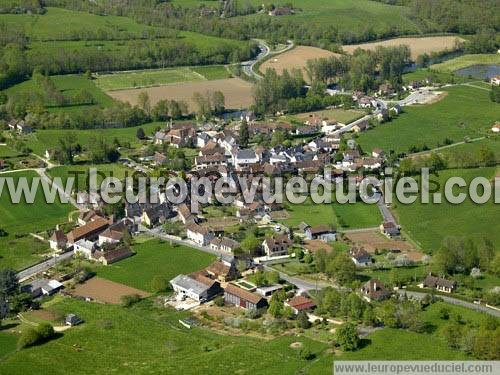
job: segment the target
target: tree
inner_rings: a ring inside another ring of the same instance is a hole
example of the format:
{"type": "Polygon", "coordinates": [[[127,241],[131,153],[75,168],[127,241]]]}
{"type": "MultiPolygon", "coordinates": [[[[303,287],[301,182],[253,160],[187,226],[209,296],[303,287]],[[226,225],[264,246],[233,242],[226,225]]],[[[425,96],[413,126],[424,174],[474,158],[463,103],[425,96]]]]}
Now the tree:
{"type": "Polygon", "coordinates": [[[249,132],[248,125],[246,121],[247,120],[243,120],[239,128],[239,143],[242,149],[248,147],[249,137],[249,132]]]}
{"type": "Polygon", "coordinates": [[[303,310],[298,313],[297,318],[300,328],[307,329],[311,327],[311,322],[310,322],[306,312],[303,310]]]}
{"type": "Polygon", "coordinates": [[[169,283],[166,277],[159,275],[154,277],[151,283],[151,287],[154,293],[158,293],[166,291],[169,287],[169,283]]]}
{"type": "Polygon", "coordinates": [[[139,108],[140,108],[149,115],[151,114],[151,104],[149,96],[147,92],[143,91],[142,90],[139,94],[137,99],[139,108]]]}
{"type": "Polygon", "coordinates": [[[357,332],[356,326],[352,323],[346,323],[337,328],[335,335],[335,340],[338,345],[345,351],[353,351],[358,348],[360,343],[360,339],[357,332]]]}
{"type": "Polygon", "coordinates": [[[137,129],[136,136],[139,140],[143,140],[146,136],[143,128],[141,127],[137,129]]]}
{"type": "Polygon", "coordinates": [[[356,267],[350,258],[344,253],[338,253],[327,265],[326,272],[328,276],[334,278],[339,284],[344,285],[348,284],[355,280],[356,274],[356,267]]]}
{"type": "Polygon", "coordinates": [[[215,91],[212,96],[212,103],[214,108],[213,109],[215,114],[221,114],[224,112],[225,108],[225,99],[224,94],[220,91],[215,91]]]}
{"type": "Polygon", "coordinates": [[[19,289],[19,283],[16,272],[13,269],[7,268],[0,271],[0,297],[6,298],[18,293],[19,289]]]}
{"type": "Polygon", "coordinates": [[[261,243],[257,237],[252,233],[248,234],[247,234],[243,241],[241,243],[241,249],[247,253],[254,255],[259,249],[261,244],[261,243]]]}
{"type": "Polygon", "coordinates": [[[490,96],[491,101],[495,102],[496,103],[500,103],[500,85],[492,85],[490,96]]]}

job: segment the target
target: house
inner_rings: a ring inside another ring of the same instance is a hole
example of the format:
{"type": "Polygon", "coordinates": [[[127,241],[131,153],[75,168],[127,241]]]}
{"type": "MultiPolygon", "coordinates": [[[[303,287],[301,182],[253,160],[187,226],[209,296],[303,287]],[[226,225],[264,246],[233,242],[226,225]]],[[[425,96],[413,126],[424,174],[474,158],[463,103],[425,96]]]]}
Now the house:
{"type": "Polygon", "coordinates": [[[500,133],[500,123],[494,123],[496,124],[492,126],[491,131],[495,133],[500,133]]]}
{"type": "Polygon", "coordinates": [[[67,245],[68,240],[66,236],[63,231],[56,229],[50,238],[49,241],[50,248],[54,250],[61,250],[66,248],[66,243],[67,245]]]}
{"type": "Polygon", "coordinates": [[[217,237],[213,239],[212,239],[210,243],[210,247],[214,250],[229,253],[235,252],[233,251],[239,248],[240,248],[240,243],[234,240],[227,237],[217,237]]]}
{"type": "Polygon", "coordinates": [[[127,245],[122,245],[110,250],[99,250],[94,252],[93,258],[97,261],[105,265],[109,265],[134,255],[134,253],[127,245]]]}
{"type": "Polygon", "coordinates": [[[65,318],[65,325],[71,326],[75,326],[80,324],[84,322],[83,321],[81,318],[74,314],[67,314],[65,318]]]}
{"type": "Polygon", "coordinates": [[[185,203],[181,203],[177,208],[177,211],[178,217],[184,225],[195,222],[196,217],[191,212],[187,205],[185,203]]]}
{"type": "Polygon", "coordinates": [[[288,7],[276,7],[275,9],[271,10],[268,12],[269,16],[279,16],[292,15],[294,12],[292,8],[288,7]]]}
{"type": "Polygon", "coordinates": [[[364,131],[368,129],[369,129],[369,125],[368,121],[361,121],[352,127],[352,129],[355,133],[359,133],[364,131]]]}
{"type": "Polygon", "coordinates": [[[395,93],[395,91],[393,87],[390,83],[384,83],[379,86],[378,94],[384,96],[388,96],[395,93]]]}
{"type": "Polygon", "coordinates": [[[362,266],[362,267],[371,265],[372,263],[372,258],[370,254],[365,250],[361,248],[354,247],[350,250],[349,255],[356,266],[362,266]]]}
{"type": "Polygon", "coordinates": [[[493,85],[500,85],[500,75],[496,75],[498,76],[495,76],[490,79],[490,83],[493,85]]]}
{"type": "Polygon", "coordinates": [[[381,165],[380,161],[374,158],[363,158],[362,161],[362,167],[368,170],[375,170],[380,168],[381,166],[381,165]]]}
{"type": "Polygon", "coordinates": [[[263,286],[256,288],[255,291],[258,294],[264,297],[269,297],[271,296],[278,291],[282,290],[283,289],[283,285],[277,284],[278,285],[263,286]]]}
{"type": "Polygon", "coordinates": [[[235,168],[240,170],[245,168],[252,164],[258,163],[259,161],[258,157],[252,149],[241,149],[243,150],[238,150],[233,157],[233,163],[235,167],[235,168]]]}
{"type": "Polygon", "coordinates": [[[201,246],[207,246],[214,237],[214,233],[210,232],[208,228],[201,226],[195,223],[192,223],[186,226],[187,234],[187,238],[192,241],[201,246]]]}
{"type": "Polygon", "coordinates": [[[240,118],[241,121],[251,122],[256,120],[256,116],[254,112],[252,111],[245,111],[241,113],[240,118]]]}
{"type": "Polygon", "coordinates": [[[292,244],[292,240],[286,235],[279,235],[275,236],[269,237],[264,240],[262,245],[265,252],[268,257],[275,256],[282,256],[288,254],[288,249],[292,244]]]}
{"type": "Polygon", "coordinates": [[[321,240],[324,242],[331,242],[336,240],[336,231],[325,225],[317,225],[319,226],[305,228],[304,232],[307,239],[312,240],[321,240]]]}
{"type": "Polygon", "coordinates": [[[87,211],[81,211],[79,214],[77,221],[78,225],[82,226],[96,219],[97,218],[102,218],[101,214],[94,210],[89,210],[87,211]]]}
{"type": "Polygon", "coordinates": [[[284,302],[285,306],[287,306],[291,307],[294,313],[297,314],[302,311],[308,311],[312,310],[316,307],[316,303],[311,299],[301,295],[297,295],[287,301],[284,302]]]}
{"type": "Polygon", "coordinates": [[[183,275],[181,274],[172,279],[170,283],[179,300],[184,300],[185,298],[189,298],[195,301],[202,302],[208,301],[218,295],[222,291],[218,282],[210,279],[199,274],[197,275],[183,275]]]}
{"type": "Polygon", "coordinates": [[[228,265],[221,261],[217,261],[206,267],[204,271],[206,272],[207,276],[212,279],[217,280],[221,282],[227,282],[235,279],[240,275],[234,263],[231,263],[231,265],[228,265]]]}
{"type": "Polygon", "coordinates": [[[391,297],[391,291],[385,287],[385,286],[380,280],[376,279],[371,279],[363,285],[361,289],[361,293],[365,299],[369,302],[374,301],[379,301],[391,297]]]}
{"type": "Polygon", "coordinates": [[[119,243],[123,238],[126,230],[128,233],[128,228],[122,223],[120,223],[111,227],[110,227],[103,232],[99,234],[98,241],[99,247],[106,243],[109,244],[114,244],[119,243]]]}
{"type": "Polygon", "coordinates": [[[383,150],[379,148],[374,148],[372,151],[372,156],[375,158],[380,158],[384,156],[385,154],[383,150]]]}
{"type": "Polygon", "coordinates": [[[428,274],[421,284],[419,284],[419,287],[424,288],[432,288],[442,292],[449,293],[453,292],[456,289],[457,285],[456,281],[446,279],[428,274]]]}
{"type": "Polygon", "coordinates": [[[24,135],[32,133],[33,131],[32,127],[26,124],[24,120],[18,120],[12,119],[8,124],[9,129],[16,132],[21,135],[24,135]]]}
{"type": "Polygon", "coordinates": [[[164,203],[163,204],[159,204],[149,208],[143,211],[141,218],[141,222],[145,224],[146,226],[151,227],[165,222],[167,218],[171,216],[172,212],[168,204],[164,203]]]}
{"type": "Polygon", "coordinates": [[[214,153],[216,154],[197,156],[195,157],[195,161],[196,169],[203,169],[215,166],[226,165],[226,157],[224,154],[218,153],[214,153]]]}
{"type": "Polygon", "coordinates": [[[248,310],[255,310],[267,307],[267,301],[263,297],[240,288],[234,285],[230,284],[225,287],[224,293],[224,301],[229,304],[235,305],[248,310]]]}
{"type": "Polygon", "coordinates": [[[207,144],[211,139],[210,135],[205,132],[201,132],[203,133],[198,134],[196,144],[197,148],[202,148],[206,146],[207,144]]]}
{"type": "Polygon", "coordinates": [[[153,164],[156,166],[160,166],[165,165],[168,161],[168,160],[167,156],[162,153],[156,152],[155,153],[153,157],[153,164]]]}
{"type": "Polygon", "coordinates": [[[71,245],[81,239],[85,239],[90,240],[97,239],[98,234],[102,232],[109,227],[110,221],[98,216],[95,220],[91,221],[84,225],[76,228],[67,234],[68,243],[71,245]]]}
{"type": "Polygon", "coordinates": [[[385,235],[389,237],[398,236],[400,233],[400,227],[395,223],[391,221],[385,221],[387,222],[383,222],[380,226],[380,231],[385,235]]]}
{"type": "Polygon", "coordinates": [[[54,294],[64,286],[56,280],[39,279],[35,279],[29,284],[22,286],[21,289],[22,291],[30,294],[33,298],[37,298],[43,296],[49,296],[54,294]]]}
{"type": "Polygon", "coordinates": [[[79,255],[84,257],[87,259],[92,259],[93,254],[96,248],[96,246],[95,242],[89,241],[85,239],[81,239],[76,242],[75,242],[73,246],[74,252],[75,255],[79,255]]]}

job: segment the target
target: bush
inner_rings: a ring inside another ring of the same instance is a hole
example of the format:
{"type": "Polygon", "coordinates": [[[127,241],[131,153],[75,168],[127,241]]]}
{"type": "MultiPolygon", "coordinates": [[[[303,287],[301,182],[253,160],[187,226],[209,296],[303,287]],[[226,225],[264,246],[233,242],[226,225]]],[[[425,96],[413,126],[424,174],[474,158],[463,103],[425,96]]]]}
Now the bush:
{"type": "Polygon", "coordinates": [[[121,297],[121,303],[123,307],[130,307],[137,303],[141,300],[141,297],[139,295],[135,294],[131,295],[126,295],[121,297]]]}
{"type": "Polygon", "coordinates": [[[163,276],[158,275],[154,277],[151,283],[151,287],[153,291],[153,292],[158,293],[166,291],[169,287],[169,284],[167,279],[163,276]]]}
{"type": "Polygon", "coordinates": [[[313,354],[310,350],[306,348],[302,348],[299,353],[300,358],[304,360],[311,360],[315,358],[315,354],[313,354]]]}
{"type": "Polygon", "coordinates": [[[219,296],[214,299],[214,304],[219,307],[223,307],[225,305],[224,298],[221,296],[219,296]]]}
{"type": "Polygon", "coordinates": [[[29,347],[35,345],[41,341],[41,336],[39,332],[35,329],[33,328],[29,328],[24,331],[23,332],[20,337],[17,344],[18,349],[21,349],[29,347]]]}
{"type": "Polygon", "coordinates": [[[37,328],[37,330],[43,340],[48,340],[54,337],[55,333],[54,329],[52,325],[48,323],[41,323],[37,328]]]}

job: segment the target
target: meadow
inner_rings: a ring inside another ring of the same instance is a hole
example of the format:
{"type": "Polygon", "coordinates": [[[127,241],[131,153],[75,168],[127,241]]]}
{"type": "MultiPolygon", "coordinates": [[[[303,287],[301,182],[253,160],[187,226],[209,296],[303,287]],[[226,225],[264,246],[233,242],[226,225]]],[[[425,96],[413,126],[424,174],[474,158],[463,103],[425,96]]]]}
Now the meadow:
{"type": "Polygon", "coordinates": [[[201,269],[209,265],[215,258],[214,256],[185,246],[176,246],[169,243],[154,239],[144,241],[133,246],[136,255],[109,266],[97,267],[97,275],[100,277],[146,291],[151,291],[151,281],[156,276],[163,276],[170,280],[179,274],[187,274],[201,269]]]}
{"type": "Polygon", "coordinates": [[[437,103],[419,106],[407,106],[399,117],[390,122],[379,125],[361,134],[357,139],[358,143],[366,153],[378,147],[388,152],[392,150],[397,153],[407,152],[414,146],[421,149],[426,146],[432,149],[444,144],[445,138],[455,142],[463,141],[465,137],[475,138],[488,134],[492,125],[498,118],[498,105],[490,101],[489,92],[475,87],[463,86],[459,86],[442,89],[448,94],[437,103]]]}
{"type": "MultiPolygon", "coordinates": [[[[500,240],[500,233],[498,225],[498,208],[491,200],[485,204],[477,205],[468,198],[461,204],[455,205],[449,203],[443,198],[443,204],[423,204],[418,201],[410,205],[404,205],[399,203],[393,204],[394,210],[404,231],[422,247],[424,251],[434,251],[438,249],[444,238],[451,236],[462,238],[464,237],[471,238],[476,240],[486,238],[497,244],[500,240]]],[[[431,176],[431,181],[437,180],[440,185],[440,192],[444,192],[444,184],[447,179],[453,176],[463,177],[467,183],[476,176],[484,177],[491,181],[494,176],[498,173],[496,168],[483,168],[481,169],[463,169],[440,171],[437,177],[431,176]]],[[[467,188],[456,188],[455,194],[462,192],[468,193],[467,188]]]]}
{"type": "Polygon", "coordinates": [[[451,72],[474,65],[479,64],[485,65],[494,64],[500,65],[500,54],[474,54],[472,55],[464,55],[451,59],[439,64],[432,65],[431,68],[434,70],[445,72],[451,72]]]}
{"type": "Polygon", "coordinates": [[[494,152],[497,162],[500,163],[500,136],[492,136],[491,138],[487,138],[472,142],[468,143],[461,144],[454,146],[438,150],[437,153],[443,157],[444,159],[448,161],[448,167],[454,168],[458,168],[461,166],[457,164],[457,159],[463,155],[468,154],[476,158],[482,148],[486,148],[494,152]]]}
{"type": "Polygon", "coordinates": [[[180,82],[192,82],[216,79],[221,79],[228,78],[229,74],[224,66],[208,66],[204,67],[185,67],[161,69],[140,70],[136,71],[117,72],[112,74],[105,74],[99,75],[96,82],[99,87],[105,91],[121,89],[145,87],[162,85],[180,82]]]}
{"type": "Polygon", "coordinates": [[[330,121],[338,121],[339,123],[348,124],[351,122],[364,116],[364,112],[359,110],[355,110],[335,109],[327,109],[318,111],[303,113],[295,115],[291,118],[298,120],[302,122],[306,121],[312,116],[317,116],[322,119],[327,119],[330,121]]]}
{"type": "MultiPolygon", "coordinates": [[[[18,205],[11,202],[6,186],[4,186],[0,196],[0,228],[6,231],[8,235],[5,237],[0,237],[0,268],[9,267],[17,269],[22,268],[41,260],[41,256],[49,248],[48,243],[43,243],[33,238],[27,234],[31,232],[37,233],[49,229],[53,229],[56,224],[67,222],[69,212],[72,211],[72,207],[66,204],[62,204],[58,200],[53,204],[46,203],[44,199],[42,190],[39,188],[33,204],[28,204],[22,200],[18,205]]],[[[29,182],[37,173],[30,171],[25,171],[13,173],[3,174],[0,177],[13,177],[15,184],[21,176],[27,178],[29,182]]]]}

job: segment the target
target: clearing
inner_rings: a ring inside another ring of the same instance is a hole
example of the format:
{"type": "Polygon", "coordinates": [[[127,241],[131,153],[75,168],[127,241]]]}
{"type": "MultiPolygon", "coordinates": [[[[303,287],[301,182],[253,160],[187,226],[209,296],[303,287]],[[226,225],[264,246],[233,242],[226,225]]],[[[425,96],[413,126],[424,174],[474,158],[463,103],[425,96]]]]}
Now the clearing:
{"type": "Polygon", "coordinates": [[[192,97],[196,93],[204,94],[208,92],[221,91],[225,98],[225,107],[229,109],[240,109],[247,108],[253,103],[252,84],[239,78],[229,78],[225,79],[196,82],[181,83],[141,89],[134,89],[113,91],[109,91],[108,94],[115,99],[127,102],[133,105],[137,105],[138,95],[142,92],[147,92],[153,105],[163,99],[181,101],[185,101],[188,105],[190,111],[195,111],[196,107],[192,97]]]}
{"type": "Polygon", "coordinates": [[[99,302],[104,303],[117,304],[121,303],[121,298],[124,296],[136,294],[144,298],[149,296],[150,294],[144,291],[118,283],[103,279],[98,277],[95,277],[82,284],[78,284],[71,293],[76,296],[89,297],[99,302]]]}
{"type": "Polygon", "coordinates": [[[461,42],[465,40],[455,36],[436,36],[432,37],[410,38],[398,38],[375,42],[366,43],[351,45],[346,45],[342,46],[343,50],[351,55],[358,47],[365,50],[375,50],[377,46],[390,47],[402,45],[408,45],[411,49],[411,58],[414,60],[420,55],[425,53],[430,54],[434,52],[440,52],[446,50],[453,50],[457,42],[461,42]]]}
{"type": "Polygon", "coordinates": [[[325,58],[333,56],[340,56],[340,55],[324,49],[308,46],[298,46],[281,54],[275,56],[269,59],[262,64],[259,69],[261,72],[265,72],[268,68],[275,69],[278,74],[280,74],[285,70],[291,71],[293,69],[297,68],[303,70],[304,78],[308,79],[305,73],[305,69],[307,61],[312,59],[325,58]]]}

